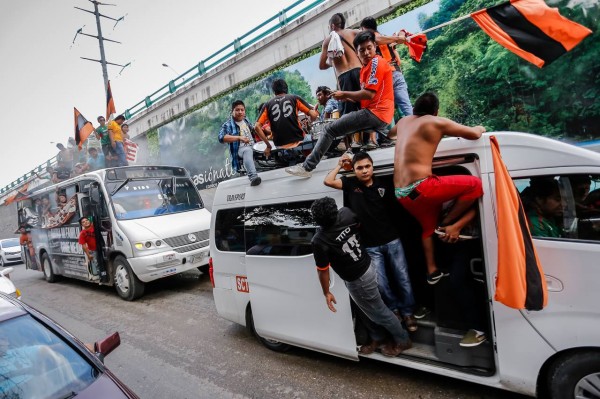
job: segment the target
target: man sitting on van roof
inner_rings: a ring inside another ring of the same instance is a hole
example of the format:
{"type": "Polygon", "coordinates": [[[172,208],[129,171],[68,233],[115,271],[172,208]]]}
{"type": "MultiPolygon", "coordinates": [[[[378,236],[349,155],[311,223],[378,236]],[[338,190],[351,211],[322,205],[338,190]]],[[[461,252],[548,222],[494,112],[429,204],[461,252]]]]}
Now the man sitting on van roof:
{"type": "Polygon", "coordinates": [[[445,274],[438,270],[435,262],[432,236],[436,228],[443,203],[452,200],[456,200],[454,205],[442,220],[441,226],[445,226],[455,221],[467,211],[483,193],[481,179],[469,175],[447,176],[437,176],[432,174],[432,162],[439,143],[444,135],[464,138],[470,140],[478,140],[485,131],[483,126],[468,127],[457,123],[446,118],[438,117],[439,101],[434,93],[425,93],[418,98],[414,107],[414,115],[402,118],[390,132],[389,138],[397,136],[394,165],[394,178],[395,194],[398,200],[419,222],[422,228],[422,239],[428,271],[427,282],[435,285],[445,274]]]}
{"type": "Polygon", "coordinates": [[[362,89],[358,91],[337,91],[331,94],[333,98],[340,101],[360,102],[362,109],[347,114],[325,127],[324,134],[320,136],[314,149],[303,164],[299,164],[285,169],[288,174],[304,177],[310,177],[324,154],[330,147],[335,138],[363,131],[386,131],[388,124],[392,122],[394,114],[394,99],[392,69],[382,57],[376,54],[377,45],[374,33],[369,31],[360,32],[355,38],[354,44],[359,58],[363,66],[360,73],[360,81],[362,89]]]}
{"type": "Polygon", "coordinates": [[[313,253],[318,272],[319,280],[329,308],[332,312],[336,312],[334,305],[336,301],[335,297],[329,290],[330,282],[329,269],[330,265],[345,283],[351,297],[359,308],[371,320],[367,324],[372,340],[371,344],[361,347],[361,354],[370,354],[377,348],[386,335],[386,329],[392,336],[396,343],[383,345],[382,355],[394,357],[412,346],[408,334],[398,319],[385,304],[379,292],[376,272],[366,251],[361,245],[358,227],[358,220],[353,212],[348,208],[342,208],[338,211],[335,201],[329,197],[324,197],[316,200],[311,207],[311,211],[314,221],[321,227],[312,239],[313,253]]]}

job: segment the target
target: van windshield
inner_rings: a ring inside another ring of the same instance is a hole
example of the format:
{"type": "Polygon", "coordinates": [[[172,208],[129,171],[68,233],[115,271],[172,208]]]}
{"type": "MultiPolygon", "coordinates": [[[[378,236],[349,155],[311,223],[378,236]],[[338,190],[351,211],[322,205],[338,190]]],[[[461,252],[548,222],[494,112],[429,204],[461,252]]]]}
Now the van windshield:
{"type": "Polygon", "coordinates": [[[111,196],[114,211],[117,219],[126,220],[177,213],[192,210],[203,209],[203,204],[193,182],[188,178],[165,178],[159,179],[154,178],[150,179],[141,179],[106,182],[106,187],[111,196]]]}

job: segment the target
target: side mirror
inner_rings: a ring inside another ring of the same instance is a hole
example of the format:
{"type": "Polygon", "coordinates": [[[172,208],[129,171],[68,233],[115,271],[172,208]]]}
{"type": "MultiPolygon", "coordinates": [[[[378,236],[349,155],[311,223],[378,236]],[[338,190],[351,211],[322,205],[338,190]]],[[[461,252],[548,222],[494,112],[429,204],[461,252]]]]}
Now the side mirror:
{"type": "Polygon", "coordinates": [[[120,345],[120,336],[118,332],[116,332],[99,341],[94,344],[94,350],[96,354],[100,359],[103,363],[105,357],[109,354],[120,345]]]}
{"type": "Polygon", "coordinates": [[[14,268],[12,267],[7,267],[9,268],[4,268],[0,273],[1,276],[6,276],[7,278],[9,274],[14,271],[14,268]]]}

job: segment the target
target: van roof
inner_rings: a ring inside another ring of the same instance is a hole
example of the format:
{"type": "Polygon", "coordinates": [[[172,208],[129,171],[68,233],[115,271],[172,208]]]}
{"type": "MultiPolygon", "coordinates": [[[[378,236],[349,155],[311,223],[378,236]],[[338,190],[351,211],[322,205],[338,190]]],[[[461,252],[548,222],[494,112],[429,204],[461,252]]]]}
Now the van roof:
{"type": "MultiPolygon", "coordinates": [[[[436,158],[470,154],[474,154],[480,158],[480,170],[482,174],[493,172],[492,159],[488,156],[491,136],[495,136],[499,143],[503,160],[510,171],[514,171],[557,166],[598,166],[600,162],[600,154],[592,151],[553,139],[537,135],[526,133],[500,131],[485,133],[481,139],[475,141],[452,137],[447,137],[442,140],[436,153],[436,158]]],[[[280,196],[285,197],[310,191],[314,192],[315,188],[314,184],[308,189],[310,179],[297,179],[286,173],[283,168],[264,172],[259,172],[263,183],[254,189],[261,189],[266,182],[269,187],[269,196],[276,197],[280,196]],[[290,193],[290,187],[285,183],[280,188],[267,182],[281,179],[295,180],[294,193],[290,193]]],[[[226,203],[231,204],[238,202],[243,203],[245,187],[249,185],[249,179],[244,176],[219,183],[214,199],[213,206],[226,203]]],[[[394,157],[394,147],[375,150],[369,152],[376,166],[388,164],[392,165],[394,157]]],[[[316,173],[332,170],[337,159],[324,160],[317,166],[316,173]]],[[[320,184],[324,192],[328,190],[324,185],[320,184]]]]}

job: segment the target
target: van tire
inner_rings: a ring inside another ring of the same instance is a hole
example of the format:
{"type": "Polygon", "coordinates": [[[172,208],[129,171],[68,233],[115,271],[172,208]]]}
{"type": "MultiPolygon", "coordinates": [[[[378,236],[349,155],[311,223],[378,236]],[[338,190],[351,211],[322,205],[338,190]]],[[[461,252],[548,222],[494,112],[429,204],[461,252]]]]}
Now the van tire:
{"type": "Polygon", "coordinates": [[[132,301],[140,297],[144,294],[145,284],[139,280],[132,270],[131,267],[124,257],[118,256],[113,260],[114,272],[114,286],[119,296],[123,299],[128,301],[132,301]]]}
{"type": "Polygon", "coordinates": [[[246,310],[246,327],[264,346],[273,351],[281,353],[287,352],[291,349],[291,345],[283,343],[273,340],[264,338],[259,335],[256,331],[254,324],[251,308],[249,304],[246,310]]]}
{"type": "Polygon", "coordinates": [[[198,266],[197,269],[201,272],[206,275],[208,275],[209,271],[209,266],[207,263],[206,265],[198,266]]]}
{"type": "Polygon", "coordinates": [[[58,278],[54,273],[52,269],[52,264],[49,256],[46,252],[42,254],[41,260],[44,276],[46,281],[50,283],[55,283],[58,279],[58,278]]]}
{"type": "MultiPolygon", "coordinates": [[[[557,360],[548,373],[548,393],[550,399],[568,399],[575,398],[576,390],[583,390],[582,383],[586,380],[593,379],[600,382],[600,351],[593,351],[583,352],[579,351],[575,353],[557,360]]],[[[597,397],[597,391],[589,397],[593,398],[597,397]]],[[[579,392],[580,397],[588,397],[579,392]]]]}

